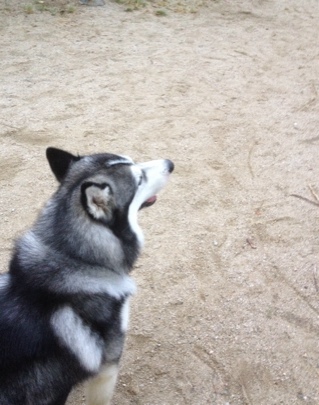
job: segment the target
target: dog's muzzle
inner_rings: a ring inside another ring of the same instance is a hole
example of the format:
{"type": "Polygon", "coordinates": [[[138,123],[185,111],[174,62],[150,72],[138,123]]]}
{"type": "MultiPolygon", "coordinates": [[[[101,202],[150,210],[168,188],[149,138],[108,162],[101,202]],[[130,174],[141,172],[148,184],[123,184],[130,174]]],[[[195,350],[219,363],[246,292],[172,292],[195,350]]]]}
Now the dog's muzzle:
{"type": "MultiPolygon", "coordinates": [[[[140,209],[152,206],[156,201],[157,200],[157,196],[155,195],[146,200],[141,206],[140,209]]],[[[167,175],[171,174],[173,172],[174,168],[174,164],[171,160],[167,159],[165,161],[165,171],[167,171],[167,175]]]]}

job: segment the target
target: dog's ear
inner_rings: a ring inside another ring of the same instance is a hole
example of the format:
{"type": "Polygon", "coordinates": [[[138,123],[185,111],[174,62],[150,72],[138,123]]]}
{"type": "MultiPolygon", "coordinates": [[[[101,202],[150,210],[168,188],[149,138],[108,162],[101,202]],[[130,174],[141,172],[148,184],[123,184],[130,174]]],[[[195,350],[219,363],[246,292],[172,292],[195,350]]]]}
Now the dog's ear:
{"type": "Polygon", "coordinates": [[[91,216],[95,219],[100,220],[104,220],[108,221],[112,215],[112,210],[114,206],[114,200],[112,190],[108,184],[104,183],[84,182],[81,187],[82,197],[82,204],[89,214],[91,216]]]}
{"type": "Polygon", "coordinates": [[[55,176],[60,183],[65,177],[70,166],[73,162],[78,161],[80,157],[75,156],[70,153],[57,148],[49,147],[46,151],[46,156],[50,165],[51,169],[55,176]]]}

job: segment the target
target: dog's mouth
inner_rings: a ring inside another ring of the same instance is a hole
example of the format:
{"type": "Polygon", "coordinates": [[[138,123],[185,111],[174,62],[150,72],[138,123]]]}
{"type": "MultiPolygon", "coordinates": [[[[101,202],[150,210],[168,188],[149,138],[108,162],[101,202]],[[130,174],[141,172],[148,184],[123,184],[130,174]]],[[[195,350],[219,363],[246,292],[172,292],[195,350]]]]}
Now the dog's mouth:
{"type": "Polygon", "coordinates": [[[153,196],[148,199],[141,205],[140,209],[152,206],[156,201],[157,200],[157,196],[155,195],[153,196]]]}

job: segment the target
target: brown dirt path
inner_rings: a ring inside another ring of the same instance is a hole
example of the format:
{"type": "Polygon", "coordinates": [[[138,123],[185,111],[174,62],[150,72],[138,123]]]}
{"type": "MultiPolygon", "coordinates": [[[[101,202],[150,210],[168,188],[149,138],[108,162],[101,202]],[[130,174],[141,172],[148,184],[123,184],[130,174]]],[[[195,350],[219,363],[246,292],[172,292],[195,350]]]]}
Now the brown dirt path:
{"type": "MultiPolygon", "coordinates": [[[[53,17],[48,13],[23,14],[14,0],[6,0],[7,6],[1,5],[0,34],[0,140],[0,209],[1,227],[0,271],[6,270],[13,239],[32,223],[38,210],[56,186],[43,155],[48,144],[81,153],[104,151],[125,153],[139,160],[167,157],[175,162],[176,170],[170,184],[154,207],[140,214],[146,238],[145,250],[134,273],[139,292],[133,300],[131,324],[114,405],[268,405],[319,404],[319,262],[318,257],[319,195],[319,107],[318,103],[319,75],[319,5],[317,0],[214,1],[194,14],[171,13],[161,18],[146,10],[125,14],[123,7],[109,2],[102,8],[81,8],[73,14],[53,17]]],[[[82,405],[83,395],[80,388],[69,401],[70,405],[82,405]]]]}

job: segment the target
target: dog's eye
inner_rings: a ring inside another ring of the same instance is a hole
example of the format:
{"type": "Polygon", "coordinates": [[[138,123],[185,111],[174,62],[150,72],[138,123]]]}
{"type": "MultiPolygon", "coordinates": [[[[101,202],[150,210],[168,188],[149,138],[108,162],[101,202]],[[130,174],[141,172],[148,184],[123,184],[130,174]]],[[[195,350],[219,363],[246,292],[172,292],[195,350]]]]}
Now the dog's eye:
{"type": "Polygon", "coordinates": [[[142,170],[140,174],[139,180],[138,182],[138,186],[140,186],[143,182],[147,180],[147,178],[146,174],[144,170],[142,170]]]}

